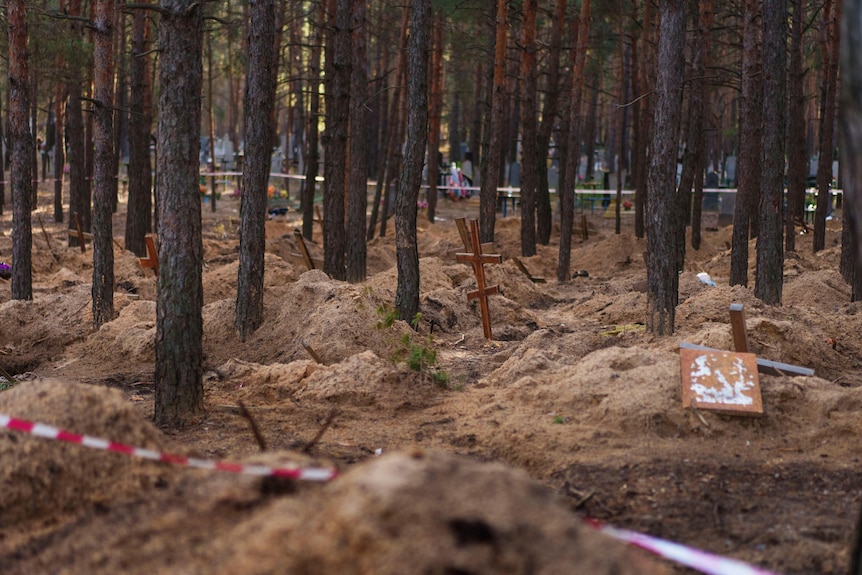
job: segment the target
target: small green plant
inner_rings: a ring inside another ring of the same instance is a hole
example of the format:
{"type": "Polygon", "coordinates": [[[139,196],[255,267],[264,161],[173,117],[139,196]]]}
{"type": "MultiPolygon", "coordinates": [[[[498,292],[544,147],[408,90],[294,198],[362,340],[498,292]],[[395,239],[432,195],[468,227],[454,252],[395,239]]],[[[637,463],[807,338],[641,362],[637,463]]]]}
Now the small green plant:
{"type": "Polygon", "coordinates": [[[10,379],[4,376],[0,376],[0,392],[10,389],[15,386],[19,383],[14,377],[10,379]]]}
{"type": "Polygon", "coordinates": [[[398,318],[398,311],[387,304],[382,304],[377,308],[377,312],[382,318],[377,322],[376,327],[379,330],[392,327],[398,318]]]}
{"type": "Polygon", "coordinates": [[[565,424],[566,422],[566,418],[562,416],[559,415],[554,417],[552,423],[555,424],[565,424]]]}
{"type": "MultiPolygon", "coordinates": [[[[429,378],[441,387],[447,388],[449,384],[449,376],[436,365],[437,359],[436,352],[433,347],[433,337],[429,334],[422,345],[415,344],[409,333],[402,335],[400,348],[393,355],[393,362],[404,361],[411,370],[419,372],[423,378],[429,378]]],[[[392,327],[398,318],[398,312],[388,304],[383,304],[378,307],[377,311],[381,318],[376,324],[376,328],[380,330],[392,327]]],[[[422,313],[417,313],[410,322],[411,327],[417,331],[422,320],[422,313]]]]}

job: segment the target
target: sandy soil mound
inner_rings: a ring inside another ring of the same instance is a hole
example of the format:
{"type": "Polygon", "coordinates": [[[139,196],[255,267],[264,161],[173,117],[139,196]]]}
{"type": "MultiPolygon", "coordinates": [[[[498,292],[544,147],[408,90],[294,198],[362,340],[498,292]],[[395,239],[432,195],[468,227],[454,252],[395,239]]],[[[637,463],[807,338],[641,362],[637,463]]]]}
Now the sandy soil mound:
{"type": "MultiPolygon", "coordinates": [[[[1,430],[0,435],[0,474],[4,488],[0,492],[0,524],[4,528],[26,520],[37,520],[49,515],[68,512],[93,505],[106,505],[134,495],[153,486],[155,464],[116,454],[110,454],[81,446],[29,436],[15,431],[1,430]]],[[[125,395],[120,391],[52,380],[36,380],[22,383],[0,395],[0,412],[16,418],[48,424],[73,433],[89,435],[135,446],[162,450],[170,444],[164,435],[137,414],[125,395]]]]}

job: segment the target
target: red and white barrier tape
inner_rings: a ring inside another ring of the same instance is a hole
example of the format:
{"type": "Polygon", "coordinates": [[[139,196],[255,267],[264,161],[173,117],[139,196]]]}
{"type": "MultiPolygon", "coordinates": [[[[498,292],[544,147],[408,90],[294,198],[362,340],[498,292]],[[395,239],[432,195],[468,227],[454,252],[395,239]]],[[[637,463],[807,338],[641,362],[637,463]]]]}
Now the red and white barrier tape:
{"type": "MultiPolygon", "coordinates": [[[[82,445],[88,447],[192,468],[223,471],[239,474],[280,477],[300,480],[324,482],[334,479],[338,473],[334,468],[275,468],[267,466],[247,465],[220,461],[199,459],[126,445],[91,436],[75,434],[47,425],[19,419],[0,414],[0,427],[30,434],[35,436],[82,445]]],[[[644,534],[617,528],[591,520],[585,520],[586,524],[613,538],[641,548],[664,558],[697,570],[708,575],[778,575],[773,572],[746,564],[740,561],[724,557],[644,534]]]]}
{"type": "Polygon", "coordinates": [[[659,556],[694,569],[708,575],[777,575],[776,573],[747,564],[737,560],[716,555],[697,549],[691,548],[684,545],[643,534],[602,524],[588,519],[587,524],[593,527],[602,533],[616,539],[641,548],[659,556]]]}
{"type": "Polygon", "coordinates": [[[309,481],[326,482],[337,476],[337,470],[328,468],[278,468],[256,465],[248,465],[187,457],[182,455],[161,453],[157,451],[130,446],[90,436],[71,433],[47,425],[14,418],[0,413],[0,427],[27,433],[32,435],[81,445],[92,448],[193,468],[223,471],[239,474],[262,476],[271,476],[309,481]]]}

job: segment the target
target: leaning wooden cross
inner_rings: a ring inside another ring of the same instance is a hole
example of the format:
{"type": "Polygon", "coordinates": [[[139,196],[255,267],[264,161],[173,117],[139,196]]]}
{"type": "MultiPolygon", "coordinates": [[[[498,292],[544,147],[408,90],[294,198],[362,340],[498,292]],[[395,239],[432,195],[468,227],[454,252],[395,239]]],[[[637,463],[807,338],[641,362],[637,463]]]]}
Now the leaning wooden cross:
{"type": "Polygon", "coordinates": [[[294,236],[297,247],[301,253],[297,254],[292,254],[292,256],[298,260],[301,260],[308,270],[321,269],[323,268],[323,262],[318,259],[312,258],[305,243],[305,240],[301,232],[298,228],[294,228],[294,236]]]}
{"type": "Polygon", "coordinates": [[[149,268],[153,269],[155,275],[158,276],[158,254],[155,243],[155,238],[158,237],[154,234],[147,234],[145,237],[145,242],[147,253],[147,258],[139,258],[140,266],[145,269],[149,268]]]}
{"type": "Polygon", "coordinates": [[[484,263],[502,263],[502,256],[497,254],[482,254],[482,245],[479,240],[478,224],[476,220],[470,220],[472,246],[472,253],[458,253],[455,258],[459,261],[472,263],[477,280],[477,289],[467,293],[468,300],[479,299],[484,335],[489,340],[493,339],[491,328],[488,300],[488,296],[500,293],[496,285],[490,286],[486,285],[484,270],[484,263]]]}

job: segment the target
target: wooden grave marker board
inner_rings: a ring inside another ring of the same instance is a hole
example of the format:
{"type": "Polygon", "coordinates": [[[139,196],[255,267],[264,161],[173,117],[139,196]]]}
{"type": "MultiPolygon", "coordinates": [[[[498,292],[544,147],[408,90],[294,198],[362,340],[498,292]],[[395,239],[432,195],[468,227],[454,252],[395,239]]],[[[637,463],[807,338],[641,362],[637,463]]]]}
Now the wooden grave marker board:
{"type": "Polygon", "coordinates": [[[704,350],[680,348],[680,363],[683,407],[694,407],[698,409],[716,411],[732,415],[760,416],[763,412],[762,398],[758,374],[757,360],[754,354],[714,350],[704,350]]]}

